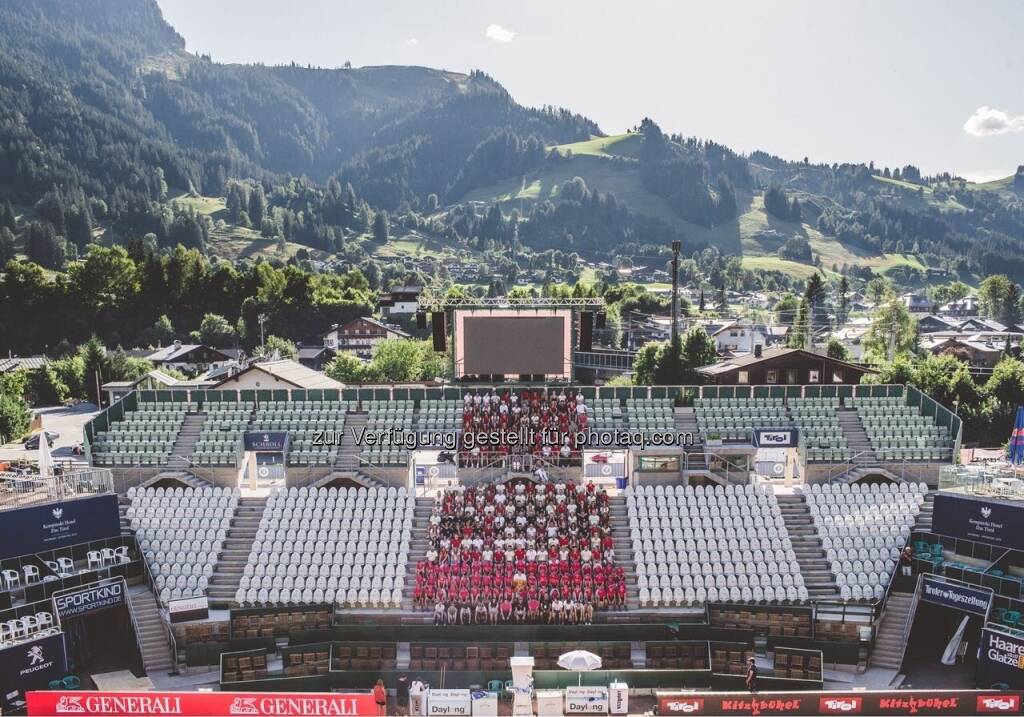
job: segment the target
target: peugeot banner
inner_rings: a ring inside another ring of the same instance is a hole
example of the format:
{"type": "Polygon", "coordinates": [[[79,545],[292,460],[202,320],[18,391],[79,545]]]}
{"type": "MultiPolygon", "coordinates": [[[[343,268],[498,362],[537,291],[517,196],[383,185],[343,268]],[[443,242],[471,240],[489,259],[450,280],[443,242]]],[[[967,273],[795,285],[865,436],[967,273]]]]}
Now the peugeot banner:
{"type": "Polygon", "coordinates": [[[939,492],[935,497],[932,527],[934,533],[956,538],[965,539],[1017,550],[1024,550],[1024,505],[992,500],[985,500],[939,492]]]}
{"type": "Polygon", "coordinates": [[[15,693],[10,691],[15,690],[20,692],[47,687],[52,680],[59,679],[66,675],[67,667],[64,633],[56,633],[33,641],[20,643],[0,650],[0,704],[4,713],[14,709],[15,693]]]}
{"type": "Polygon", "coordinates": [[[987,615],[992,599],[992,590],[988,588],[975,587],[954,583],[946,582],[936,577],[924,574],[921,579],[920,599],[925,601],[979,615],[983,617],[987,615]]]}
{"type": "Polygon", "coordinates": [[[68,546],[121,535],[116,494],[104,495],[35,505],[5,512],[0,525],[0,559],[4,559],[58,549],[68,546]]]}
{"type": "Polygon", "coordinates": [[[54,609],[61,620],[83,616],[104,609],[125,605],[127,591],[125,582],[123,578],[118,578],[112,581],[102,581],[66,591],[54,594],[52,598],[54,609]]]}
{"type": "Polygon", "coordinates": [[[982,631],[979,654],[977,684],[984,687],[999,684],[1006,684],[1012,689],[1024,689],[1024,637],[1012,634],[986,626],[982,631]]]}

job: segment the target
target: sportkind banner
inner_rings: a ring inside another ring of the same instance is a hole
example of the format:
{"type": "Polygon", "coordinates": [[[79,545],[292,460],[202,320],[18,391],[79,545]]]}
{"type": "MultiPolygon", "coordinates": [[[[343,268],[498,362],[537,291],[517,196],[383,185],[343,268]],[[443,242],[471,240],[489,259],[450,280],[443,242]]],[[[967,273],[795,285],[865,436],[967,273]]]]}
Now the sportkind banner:
{"type": "Polygon", "coordinates": [[[126,584],[123,578],[119,578],[112,581],[105,581],[94,583],[62,593],[53,594],[52,600],[55,611],[61,620],[78,617],[109,608],[122,606],[126,604],[126,584]]]}
{"type": "Polygon", "coordinates": [[[58,549],[67,546],[120,535],[120,522],[116,494],[106,495],[42,504],[4,512],[0,527],[0,559],[4,559],[58,549]]]}
{"type": "Polygon", "coordinates": [[[932,532],[946,536],[975,541],[1011,549],[1024,550],[1024,506],[999,501],[979,499],[940,492],[935,496],[932,526],[932,532]]]}
{"type": "Polygon", "coordinates": [[[936,604],[968,612],[982,616],[986,616],[992,599],[992,590],[987,588],[974,587],[946,582],[925,574],[921,579],[920,599],[936,604]]]}
{"type": "Polygon", "coordinates": [[[987,627],[982,630],[979,655],[977,684],[987,686],[998,684],[1006,684],[1012,689],[1024,689],[1024,638],[987,627]]]}
{"type": "Polygon", "coordinates": [[[223,717],[234,715],[271,715],[277,717],[357,717],[377,715],[376,707],[372,694],[348,693],[244,693],[222,692],[140,692],[43,691],[27,693],[28,715],[89,715],[109,717],[150,717],[154,715],[173,715],[223,717]]]}

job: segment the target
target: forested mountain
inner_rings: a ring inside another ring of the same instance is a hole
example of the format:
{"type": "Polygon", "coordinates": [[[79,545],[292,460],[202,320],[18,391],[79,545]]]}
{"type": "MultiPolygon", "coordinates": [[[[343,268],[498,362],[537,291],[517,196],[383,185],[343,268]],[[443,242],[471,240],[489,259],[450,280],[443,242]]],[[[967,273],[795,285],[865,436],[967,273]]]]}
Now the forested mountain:
{"type": "Polygon", "coordinates": [[[186,53],[184,40],[165,22],[155,0],[6,0],[0,4],[0,266],[14,255],[58,271],[95,244],[136,244],[165,255],[179,246],[208,253],[211,243],[226,236],[281,242],[284,256],[294,256],[295,244],[339,259],[342,268],[361,267],[375,285],[381,272],[366,262],[400,232],[410,232],[460,252],[492,252],[513,266],[534,263],[524,252],[555,250],[609,262],[634,257],[661,267],[663,246],[679,238],[705,279],[747,286],[770,280],[783,287],[818,270],[862,278],[884,272],[910,286],[934,276],[975,279],[996,269],[1024,279],[1024,174],[979,186],[951,176],[923,177],[914,166],[879,169],[870,164],[831,165],[785,161],[763,151],[744,156],[710,140],[668,134],[647,118],[625,135],[605,137],[595,122],[563,108],[523,108],[497,81],[477,70],[466,74],[416,67],[332,68],[224,64],[186,53]]]}

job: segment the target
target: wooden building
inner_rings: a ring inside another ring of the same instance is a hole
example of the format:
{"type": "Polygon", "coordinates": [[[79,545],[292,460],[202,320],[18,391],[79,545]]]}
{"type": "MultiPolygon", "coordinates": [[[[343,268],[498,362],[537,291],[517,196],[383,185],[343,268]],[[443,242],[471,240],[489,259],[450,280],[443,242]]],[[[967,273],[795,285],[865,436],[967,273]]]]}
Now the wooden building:
{"type": "Polygon", "coordinates": [[[864,374],[875,373],[873,369],[802,349],[786,348],[771,348],[730,359],[697,369],[706,379],[708,383],[723,385],[762,385],[771,384],[792,385],[815,384],[858,384],[864,374]]]}

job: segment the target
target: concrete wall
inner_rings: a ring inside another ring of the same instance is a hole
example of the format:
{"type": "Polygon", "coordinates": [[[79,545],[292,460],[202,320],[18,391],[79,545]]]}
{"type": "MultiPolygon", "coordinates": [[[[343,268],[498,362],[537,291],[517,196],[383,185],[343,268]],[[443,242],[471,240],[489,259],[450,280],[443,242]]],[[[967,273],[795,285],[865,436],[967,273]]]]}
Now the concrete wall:
{"type": "MultiPolygon", "coordinates": [[[[910,482],[925,482],[930,488],[936,488],[938,484],[939,472],[947,463],[911,462],[881,463],[881,467],[898,477],[910,482]]],[[[848,464],[810,463],[805,466],[804,473],[804,482],[808,484],[829,482],[831,469],[833,477],[837,477],[850,468],[848,464]]]]}

